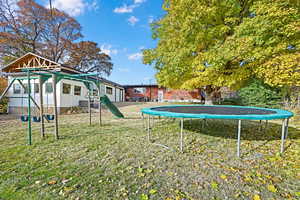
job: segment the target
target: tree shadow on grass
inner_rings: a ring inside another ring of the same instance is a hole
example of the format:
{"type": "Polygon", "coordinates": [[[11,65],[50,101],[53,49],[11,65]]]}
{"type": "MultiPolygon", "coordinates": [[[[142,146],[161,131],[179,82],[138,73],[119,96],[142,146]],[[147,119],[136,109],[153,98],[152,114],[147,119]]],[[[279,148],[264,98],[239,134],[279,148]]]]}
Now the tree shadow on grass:
{"type": "MultiPolygon", "coordinates": [[[[237,139],[237,132],[238,120],[228,120],[210,119],[208,120],[186,120],[184,124],[184,129],[197,133],[216,137],[220,137],[230,139],[237,139]]],[[[258,121],[242,120],[241,135],[241,139],[248,140],[262,141],[266,140],[270,141],[271,140],[281,140],[281,128],[282,128],[281,124],[275,123],[270,121],[266,124],[265,120],[261,123],[258,121]]],[[[300,139],[300,130],[290,126],[288,129],[288,139],[300,139]]]]}

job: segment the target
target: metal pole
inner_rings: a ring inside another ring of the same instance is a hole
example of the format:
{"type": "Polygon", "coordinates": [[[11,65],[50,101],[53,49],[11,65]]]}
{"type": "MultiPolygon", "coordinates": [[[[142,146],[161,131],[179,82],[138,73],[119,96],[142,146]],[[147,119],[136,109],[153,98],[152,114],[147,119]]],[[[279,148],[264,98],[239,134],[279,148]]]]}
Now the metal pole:
{"type": "Polygon", "coordinates": [[[266,120],[265,125],[265,131],[267,129],[268,125],[268,120],[266,120]]]}
{"type": "Polygon", "coordinates": [[[288,133],[289,119],[288,117],[286,120],[286,126],[285,135],[285,139],[287,139],[288,133]]]}
{"type": "Polygon", "coordinates": [[[240,142],[241,128],[241,120],[239,120],[238,123],[238,133],[237,148],[237,156],[240,157],[240,142]]]}
{"type": "Polygon", "coordinates": [[[180,136],[180,151],[183,152],[183,130],[184,120],[182,117],[181,121],[181,125],[180,136]]]}
{"type": "Polygon", "coordinates": [[[28,86],[27,88],[28,92],[27,90],[28,96],[28,144],[31,145],[32,145],[32,136],[31,121],[31,100],[30,96],[31,90],[30,75],[30,71],[27,71],[28,86]]]}
{"type": "Polygon", "coordinates": [[[281,140],[281,144],[280,153],[283,153],[284,149],[284,144],[285,134],[286,120],[285,118],[282,122],[282,131],[281,140]]]}
{"type": "Polygon", "coordinates": [[[260,120],[259,123],[260,123],[259,127],[259,131],[262,131],[263,127],[262,126],[262,120],[260,120]]]}
{"type": "Polygon", "coordinates": [[[148,125],[147,130],[148,136],[148,140],[150,143],[150,115],[148,115],[148,125]]]}
{"type": "Polygon", "coordinates": [[[44,118],[43,116],[44,116],[43,100],[43,79],[41,75],[39,77],[39,89],[40,105],[40,111],[41,123],[40,121],[41,129],[41,137],[44,138],[45,136],[44,118]]]}
{"type": "Polygon", "coordinates": [[[88,90],[88,105],[89,119],[89,125],[91,125],[92,124],[91,119],[91,104],[90,91],[88,87],[89,92],[88,90]]]}
{"type": "Polygon", "coordinates": [[[142,124],[144,130],[145,128],[145,123],[144,118],[144,114],[142,112],[141,116],[142,120],[142,124]]]}
{"type": "Polygon", "coordinates": [[[100,90],[101,86],[100,88],[100,82],[98,78],[98,89],[99,103],[99,123],[101,127],[102,123],[102,115],[101,100],[101,95],[100,90]]]}
{"type": "Polygon", "coordinates": [[[56,84],[56,75],[54,74],[52,74],[53,95],[54,106],[54,110],[55,124],[55,138],[58,139],[59,139],[58,130],[58,116],[57,103],[57,99],[56,84]]]}

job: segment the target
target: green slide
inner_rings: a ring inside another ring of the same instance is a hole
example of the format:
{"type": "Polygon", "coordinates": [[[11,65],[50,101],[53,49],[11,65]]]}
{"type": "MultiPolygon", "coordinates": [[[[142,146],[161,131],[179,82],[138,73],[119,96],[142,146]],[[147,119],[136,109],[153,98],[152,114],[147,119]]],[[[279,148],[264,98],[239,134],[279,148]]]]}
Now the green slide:
{"type": "Polygon", "coordinates": [[[111,112],[112,113],[117,117],[120,118],[124,118],[124,116],[119,110],[109,99],[106,95],[102,96],[100,98],[101,103],[105,105],[111,112]]]}

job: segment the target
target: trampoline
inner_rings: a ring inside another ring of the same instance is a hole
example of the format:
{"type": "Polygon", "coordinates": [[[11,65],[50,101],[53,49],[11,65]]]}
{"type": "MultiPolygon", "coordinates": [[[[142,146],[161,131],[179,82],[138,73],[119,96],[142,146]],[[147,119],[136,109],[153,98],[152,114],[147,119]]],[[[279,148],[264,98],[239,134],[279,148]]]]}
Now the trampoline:
{"type": "Polygon", "coordinates": [[[284,141],[287,137],[288,131],[288,124],[289,120],[293,115],[293,113],[285,110],[243,106],[237,106],[215,105],[210,106],[202,105],[170,105],[168,106],[163,106],[147,108],[143,108],[141,111],[142,113],[142,117],[144,120],[144,114],[148,114],[148,127],[147,125],[148,140],[150,141],[151,128],[150,125],[150,116],[159,116],[173,118],[180,118],[180,147],[181,153],[183,150],[183,132],[184,120],[185,118],[194,119],[230,119],[238,121],[237,140],[237,156],[240,157],[240,140],[241,132],[242,120],[260,120],[266,120],[266,124],[270,120],[278,119],[282,119],[281,139],[281,143],[280,152],[283,153],[284,149],[284,141]]]}

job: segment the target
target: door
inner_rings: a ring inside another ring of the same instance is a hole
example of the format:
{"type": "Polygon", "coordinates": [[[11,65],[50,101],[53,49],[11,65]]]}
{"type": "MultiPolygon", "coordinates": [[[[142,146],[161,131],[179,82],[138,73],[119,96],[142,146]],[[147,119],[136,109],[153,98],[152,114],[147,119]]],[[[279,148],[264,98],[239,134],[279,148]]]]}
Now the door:
{"type": "Polygon", "coordinates": [[[164,97],[164,95],[163,90],[159,90],[158,93],[158,101],[161,102],[163,101],[164,97]]]}

